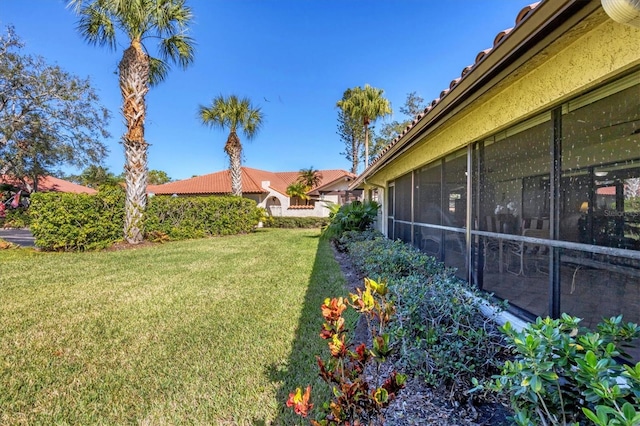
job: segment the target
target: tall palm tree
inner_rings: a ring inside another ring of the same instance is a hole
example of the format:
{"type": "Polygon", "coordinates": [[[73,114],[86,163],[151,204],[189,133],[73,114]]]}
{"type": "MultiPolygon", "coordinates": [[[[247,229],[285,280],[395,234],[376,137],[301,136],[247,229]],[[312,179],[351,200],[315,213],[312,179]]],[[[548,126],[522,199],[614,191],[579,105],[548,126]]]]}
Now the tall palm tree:
{"type": "Polygon", "coordinates": [[[263,124],[264,117],[260,107],[254,107],[247,97],[240,99],[235,94],[225,98],[222,94],[214,98],[210,107],[199,105],[199,116],[204,124],[224,130],[229,129],[229,134],[224,149],[230,160],[230,168],[232,195],[242,196],[242,172],[241,168],[242,146],[237,133],[239,128],[248,140],[252,140],[263,124]]]}
{"type": "Polygon", "coordinates": [[[143,213],[146,207],[147,163],[148,144],[144,137],[144,123],[146,116],[146,104],[145,97],[150,87],[164,80],[168,73],[170,62],[185,68],[194,61],[194,40],[185,34],[193,16],[190,8],[186,6],[185,0],[71,0],[69,4],[79,16],[78,29],[89,44],[116,48],[116,34],[121,33],[128,37],[129,46],[124,52],[118,68],[120,89],[123,100],[123,113],[126,125],[123,143],[125,150],[125,175],[126,191],[124,237],[130,244],[137,244],[144,239],[143,213]],[[158,58],[150,56],[147,41],[157,41],[158,58]]]}
{"type": "Polygon", "coordinates": [[[299,175],[297,181],[301,183],[306,187],[308,191],[315,187],[319,185],[322,180],[322,174],[311,166],[310,168],[304,169],[304,168],[299,171],[299,175]]]}
{"type": "Polygon", "coordinates": [[[352,118],[360,120],[363,123],[365,135],[365,170],[368,166],[369,156],[369,127],[370,123],[375,121],[379,118],[383,117],[392,113],[392,110],[389,101],[383,97],[384,91],[365,84],[364,88],[358,87],[352,89],[350,97],[337,102],[337,106],[349,114],[352,118]]]}

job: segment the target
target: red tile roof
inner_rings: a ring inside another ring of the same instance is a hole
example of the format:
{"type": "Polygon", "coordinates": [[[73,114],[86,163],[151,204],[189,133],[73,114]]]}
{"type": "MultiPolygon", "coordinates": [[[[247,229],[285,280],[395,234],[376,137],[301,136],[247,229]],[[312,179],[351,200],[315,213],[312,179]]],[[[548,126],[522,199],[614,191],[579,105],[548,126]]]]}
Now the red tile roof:
{"type": "MultiPolygon", "coordinates": [[[[54,192],[77,193],[95,194],[97,191],[91,188],[50,176],[39,177],[37,188],[38,192],[54,192]]],[[[13,178],[3,175],[0,178],[0,183],[7,183],[19,187],[24,186],[21,182],[13,178]]]]}
{"type": "MultiPolygon", "coordinates": [[[[160,185],[148,185],[147,192],[159,195],[168,195],[172,194],[183,195],[226,194],[231,194],[231,181],[229,171],[225,170],[217,172],[160,185]]],[[[242,192],[247,194],[268,192],[260,186],[263,181],[269,181],[269,187],[285,196],[287,187],[298,179],[299,172],[271,172],[242,166],[242,192]]],[[[346,176],[352,178],[356,176],[344,170],[319,170],[322,178],[317,188],[326,185],[346,176]]]]}

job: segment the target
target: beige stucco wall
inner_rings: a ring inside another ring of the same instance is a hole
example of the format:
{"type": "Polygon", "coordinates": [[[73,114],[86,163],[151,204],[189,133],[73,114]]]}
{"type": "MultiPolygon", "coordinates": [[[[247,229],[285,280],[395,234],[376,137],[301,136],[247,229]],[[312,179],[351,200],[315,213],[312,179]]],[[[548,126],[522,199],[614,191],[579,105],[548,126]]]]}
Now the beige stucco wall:
{"type": "Polygon", "coordinates": [[[471,143],[487,137],[549,109],[622,73],[640,65],[640,28],[626,26],[613,21],[600,9],[596,14],[567,34],[564,41],[559,40],[537,55],[527,64],[516,70],[500,84],[479,98],[471,105],[451,118],[409,150],[383,167],[373,175],[366,178],[366,182],[384,187],[390,181],[410,171],[471,143]]]}

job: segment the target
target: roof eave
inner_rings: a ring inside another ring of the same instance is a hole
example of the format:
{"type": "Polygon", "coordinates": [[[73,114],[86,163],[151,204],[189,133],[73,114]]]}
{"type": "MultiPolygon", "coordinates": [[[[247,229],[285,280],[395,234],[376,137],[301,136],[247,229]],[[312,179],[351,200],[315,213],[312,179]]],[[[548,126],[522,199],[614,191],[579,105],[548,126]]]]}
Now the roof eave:
{"type": "Polygon", "coordinates": [[[424,116],[405,130],[397,141],[386,147],[387,151],[380,156],[351,183],[349,190],[366,184],[366,179],[373,175],[382,167],[413,145],[430,129],[445,121],[449,114],[465,103],[471,97],[476,97],[490,89],[498,82],[496,77],[509,67],[521,63],[551,43],[556,37],[544,44],[540,43],[551,33],[568,21],[577,21],[590,14],[600,6],[600,2],[595,2],[580,0],[571,0],[557,1],[542,1],[525,20],[517,25],[487,54],[456,82],[456,85],[447,91],[443,91],[442,97],[433,102],[424,116]]]}

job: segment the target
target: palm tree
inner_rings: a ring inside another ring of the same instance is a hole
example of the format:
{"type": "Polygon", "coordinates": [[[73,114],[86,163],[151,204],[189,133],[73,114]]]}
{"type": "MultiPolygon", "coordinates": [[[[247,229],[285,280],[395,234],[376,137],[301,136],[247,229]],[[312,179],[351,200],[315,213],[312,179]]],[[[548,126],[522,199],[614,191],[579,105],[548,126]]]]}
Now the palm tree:
{"type": "Polygon", "coordinates": [[[230,168],[232,195],[242,196],[242,172],[241,168],[242,146],[237,133],[239,128],[248,140],[252,140],[262,126],[264,116],[259,107],[254,107],[248,98],[241,99],[234,95],[227,97],[220,95],[214,98],[210,107],[199,105],[199,116],[203,123],[224,130],[229,129],[229,134],[224,149],[230,160],[230,168]]]}
{"type": "Polygon", "coordinates": [[[299,174],[297,181],[301,183],[306,187],[308,191],[315,187],[319,185],[322,180],[322,174],[317,170],[312,167],[306,169],[300,169],[299,174]]]}
{"type": "Polygon", "coordinates": [[[360,120],[363,123],[365,135],[365,170],[368,166],[369,156],[369,125],[377,119],[392,113],[392,110],[389,101],[383,97],[384,91],[365,84],[364,88],[358,87],[352,89],[350,97],[337,102],[337,106],[349,114],[352,118],[360,120]]]}
{"type": "Polygon", "coordinates": [[[116,34],[123,33],[128,38],[129,46],[124,52],[118,67],[120,89],[123,99],[123,113],[126,125],[123,143],[125,150],[125,175],[126,191],[124,237],[130,244],[137,244],[144,239],[143,213],[146,207],[147,165],[147,153],[148,145],[144,137],[144,124],[146,116],[146,106],[145,97],[150,87],[164,80],[168,73],[170,62],[185,68],[194,60],[194,41],[186,33],[193,16],[190,8],[186,6],[185,0],[71,0],[69,4],[79,16],[78,29],[89,44],[116,48],[116,34]],[[156,40],[159,57],[150,57],[146,40],[156,40]]]}
{"type": "Polygon", "coordinates": [[[288,186],[286,190],[287,195],[293,200],[297,201],[297,199],[308,201],[309,197],[307,194],[308,189],[304,183],[297,181],[288,186]]]}

